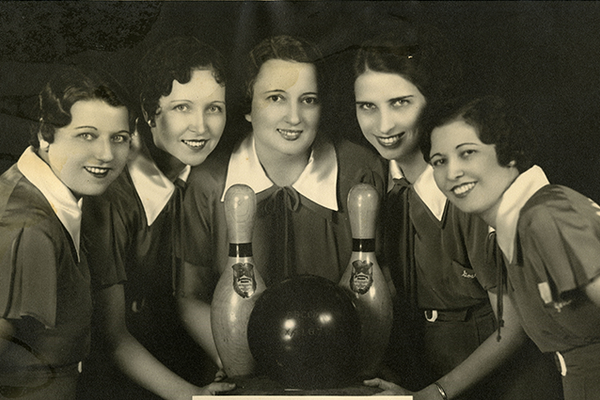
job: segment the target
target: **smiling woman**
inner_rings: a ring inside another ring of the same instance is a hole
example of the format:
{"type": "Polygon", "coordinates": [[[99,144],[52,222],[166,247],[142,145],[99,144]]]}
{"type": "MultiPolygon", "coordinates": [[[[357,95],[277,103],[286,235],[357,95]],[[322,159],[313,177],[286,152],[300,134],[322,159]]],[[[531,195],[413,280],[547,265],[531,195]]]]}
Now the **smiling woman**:
{"type": "Polygon", "coordinates": [[[92,305],[92,288],[100,278],[89,269],[80,245],[80,230],[82,195],[100,195],[118,177],[126,163],[129,152],[133,118],[117,85],[92,74],[69,68],[61,72],[49,82],[40,94],[40,126],[29,147],[16,164],[0,177],[0,322],[0,392],[2,396],[26,399],[74,399],[79,364],[89,351],[92,305]]]}
{"type": "Polygon", "coordinates": [[[269,286],[296,275],[313,274],[338,282],[347,266],[352,252],[352,240],[346,202],[351,187],[362,182],[375,186],[381,195],[383,189],[382,166],[374,153],[364,148],[346,141],[334,142],[319,131],[321,108],[327,105],[320,103],[319,64],[322,58],[318,49],[303,39],[287,36],[268,37],[254,47],[249,56],[246,92],[246,120],[251,123],[251,131],[239,142],[230,155],[210,160],[190,174],[189,185],[184,202],[186,235],[184,267],[179,295],[183,322],[202,346],[210,352],[217,365],[221,364],[212,336],[209,305],[217,281],[225,269],[229,253],[224,203],[224,194],[233,184],[249,185],[256,193],[258,210],[252,238],[253,252],[259,273],[269,286]]]}
{"type": "Polygon", "coordinates": [[[181,203],[190,169],[203,163],[220,141],[226,122],[224,65],[220,53],[193,37],[175,37],[159,44],[142,59],[138,73],[138,96],[144,119],[139,121],[137,150],[130,157],[125,170],[103,196],[91,199],[84,206],[82,228],[86,251],[90,265],[115,279],[105,281],[96,298],[98,337],[90,357],[84,365],[78,399],[108,398],[115,399],[147,398],[155,395],[167,399],[188,399],[195,395],[214,393],[233,388],[230,384],[216,383],[201,388],[213,379],[207,374],[211,369],[201,351],[181,328],[178,321],[174,293],[179,269],[178,250],[181,246],[181,203]],[[117,371],[111,366],[115,363],[120,367],[117,371]]]}

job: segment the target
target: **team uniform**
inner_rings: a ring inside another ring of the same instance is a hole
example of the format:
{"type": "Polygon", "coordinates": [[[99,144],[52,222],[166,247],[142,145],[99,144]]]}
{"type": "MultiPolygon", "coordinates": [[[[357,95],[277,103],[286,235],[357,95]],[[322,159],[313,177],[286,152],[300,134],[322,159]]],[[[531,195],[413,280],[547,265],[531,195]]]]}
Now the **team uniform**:
{"type": "Polygon", "coordinates": [[[498,212],[497,221],[498,243],[507,260],[508,292],[518,312],[525,331],[543,352],[555,353],[563,378],[565,399],[600,399],[600,309],[586,297],[583,288],[600,274],[600,207],[584,196],[564,186],[550,185],[541,168],[535,166],[520,175],[504,194],[498,212]]]}
{"type": "Polygon", "coordinates": [[[79,364],[89,352],[92,307],[91,292],[92,283],[85,257],[80,251],[81,201],[76,200],[72,193],[54,174],[50,168],[30,147],[22,155],[17,163],[4,173],[0,179],[0,316],[12,322],[16,330],[12,338],[1,338],[4,351],[0,353],[0,398],[59,400],[75,399],[75,388],[79,373],[79,364]]]}
{"type": "MultiPolygon", "coordinates": [[[[174,275],[177,270],[178,261],[174,255],[179,242],[181,200],[190,168],[186,167],[175,183],[171,182],[148,156],[142,152],[129,162],[125,170],[102,196],[87,199],[83,211],[82,227],[89,263],[95,269],[110,275],[120,274],[123,278],[119,283],[124,284],[126,307],[126,319],[128,330],[148,351],[168,368],[191,382],[202,385],[207,383],[198,381],[211,379],[215,371],[207,371],[207,365],[211,365],[203,352],[187,334],[179,321],[174,290],[174,275]]],[[[112,363],[110,351],[104,346],[100,332],[97,328],[94,333],[97,340],[81,381],[79,398],[144,399],[158,398],[132,381],[116,369],[112,363]]],[[[112,282],[104,282],[107,287],[112,282]]]]}
{"type": "MultiPolygon", "coordinates": [[[[391,362],[392,367],[405,374],[401,383],[414,390],[420,389],[450,372],[479,347],[498,327],[487,291],[495,291],[497,284],[496,262],[493,256],[494,236],[485,222],[478,217],[463,213],[450,203],[436,185],[433,176],[433,169],[429,166],[412,185],[407,185],[397,165],[392,161],[390,167],[390,191],[385,203],[384,252],[381,258],[389,267],[400,294],[395,311],[396,326],[392,346],[394,358],[391,362]],[[401,189],[391,187],[394,180],[401,189]],[[407,362],[399,355],[408,354],[407,362]]],[[[546,399],[555,397],[528,393],[535,384],[527,380],[535,372],[540,389],[551,394],[552,377],[545,383],[544,375],[555,375],[552,364],[529,342],[519,353],[519,359],[530,358],[535,367],[515,360],[460,398],[493,398],[546,399]]],[[[559,385],[560,379],[553,379],[559,385]]]]}
{"type": "Polygon", "coordinates": [[[223,201],[227,189],[235,184],[241,183],[250,186],[257,195],[257,212],[252,241],[254,259],[258,270],[268,286],[278,282],[287,277],[302,274],[313,274],[337,282],[345,270],[352,251],[352,239],[346,203],[348,193],[352,186],[361,182],[372,184],[381,194],[383,190],[383,168],[377,157],[368,150],[355,144],[345,141],[336,144],[326,141],[319,141],[314,144],[308,164],[298,179],[292,186],[278,187],[267,177],[256,154],[253,137],[249,135],[234,150],[229,159],[215,158],[206,162],[190,174],[188,188],[184,202],[186,230],[185,260],[197,268],[194,275],[183,279],[201,279],[205,296],[209,296],[226,264],[229,247],[223,201]]]}

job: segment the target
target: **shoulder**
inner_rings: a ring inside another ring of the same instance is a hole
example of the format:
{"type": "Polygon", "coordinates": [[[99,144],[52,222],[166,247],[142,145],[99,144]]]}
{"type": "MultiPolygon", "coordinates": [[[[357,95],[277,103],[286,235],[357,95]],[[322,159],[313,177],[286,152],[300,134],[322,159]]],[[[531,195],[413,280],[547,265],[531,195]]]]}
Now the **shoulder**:
{"type": "Polygon", "coordinates": [[[383,164],[383,163],[377,153],[369,148],[347,140],[334,141],[334,146],[340,163],[371,163],[375,164],[379,163],[383,164]]]}
{"type": "Polygon", "coordinates": [[[556,225],[569,224],[567,225],[579,224],[585,226],[594,223],[600,223],[600,207],[593,201],[587,197],[567,187],[559,185],[546,185],[536,192],[527,202],[521,210],[519,224],[521,228],[531,227],[543,229],[547,228],[548,224],[556,225]]]}
{"type": "Polygon", "coordinates": [[[188,180],[188,185],[212,186],[224,183],[231,153],[227,151],[219,151],[213,153],[201,164],[192,168],[188,180]]]}
{"type": "Polygon", "coordinates": [[[112,184],[111,183],[105,192],[97,196],[91,196],[85,197],[83,205],[84,217],[91,212],[95,214],[107,212],[121,214],[134,215],[136,210],[141,212],[141,204],[138,196],[128,171],[127,166],[112,184]]]}

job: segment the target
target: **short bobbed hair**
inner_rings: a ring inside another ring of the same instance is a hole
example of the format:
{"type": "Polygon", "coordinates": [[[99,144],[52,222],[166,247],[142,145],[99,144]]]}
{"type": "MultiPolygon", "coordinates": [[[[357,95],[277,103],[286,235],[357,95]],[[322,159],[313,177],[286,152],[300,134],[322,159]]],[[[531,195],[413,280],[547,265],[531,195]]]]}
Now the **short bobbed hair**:
{"type": "Polygon", "coordinates": [[[37,150],[40,144],[38,134],[49,143],[53,143],[56,130],[70,124],[72,120],[71,109],[74,104],[79,101],[100,100],[113,107],[127,107],[129,115],[129,129],[132,134],[135,129],[135,116],[129,95],[120,83],[107,73],[103,72],[95,72],[72,66],[66,66],[59,69],[44,87],[38,96],[39,102],[39,128],[32,133],[31,144],[37,150]]]}
{"type": "Polygon", "coordinates": [[[221,53],[211,46],[193,37],[174,37],[160,43],[149,51],[141,61],[137,81],[140,104],[143,111],[151,118],[155,116],[159,107],[159,98],[171,94],[174,79],[181,84],[189,83],[193,70],[211,70],[216,82],[225,87],[227,73],[224,59],[221,53]]]}
{"type": "Polygon", "coordinates": [[[489,95],[488,96],[478,97],[467,96],[455,98],[437,107],[426,107],[421,123],[422,134],[420,144],[425,161],[430,162],[431,140],[431,133],[436,128],[458,120],[462,120],[474,127],[481,142],[495,146],[498,163],[503,166],[507,166],[513,161],[520,174],[532,166],[532,154],[535,147],[535,143],[531,128],[528,122],[521,116],[501,97],[489,95]]]}
{"type": "Polygon", "coordinates": [[[302,38],[285,35],[280,35],[267,38],[263,40],[253,48],[249,54],[246,70],[244,109],[244,115],[251,111],[254,84],[262,66],[266,62],[273,59],[312,64],[316,66],[317,72],[318,86],[320,90],[323,86],[321,83],[320,63],[323,59],[322,55],[318,47],[314,44],[302,38]]]}

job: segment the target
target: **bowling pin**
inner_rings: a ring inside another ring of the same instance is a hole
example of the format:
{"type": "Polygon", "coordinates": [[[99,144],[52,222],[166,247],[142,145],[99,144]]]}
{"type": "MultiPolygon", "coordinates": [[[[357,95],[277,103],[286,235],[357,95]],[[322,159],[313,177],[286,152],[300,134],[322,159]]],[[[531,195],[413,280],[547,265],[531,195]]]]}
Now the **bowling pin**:
{"type": "Polygon", "coordinates": [[[256,211],[256,201],[255,194],[251,188],[245,185],[238,184],[230,187],[225,195],[224,204],[227,224],[229,245],[229,254],[227,264],[221,275],[214,292],[211,307],[211,326],[217,350],[227,376],[244,376],[251,375],[255,368],[255,362],[249,348],[247,337],[247,329],[248,321],[256,300],[266,287],[264,282],[255,266],[252,250],[252,233],[256,211]]]}
{"type": "Polygon", "coordinates": [[[353,238],[352,253],[348,266],[341,279],[339,284],[350,292],[358,312],[361,323],[361,341],[357,360],[359,364],[359,376],[363,378],[373,377],[381,363],[388,344],[391,331],[393,314],[391,293],[375,255],[375,228],[379,204],[379,195],[373,187],[367,184],[357,184],[349,191],[347,204],[353,238]]]}

